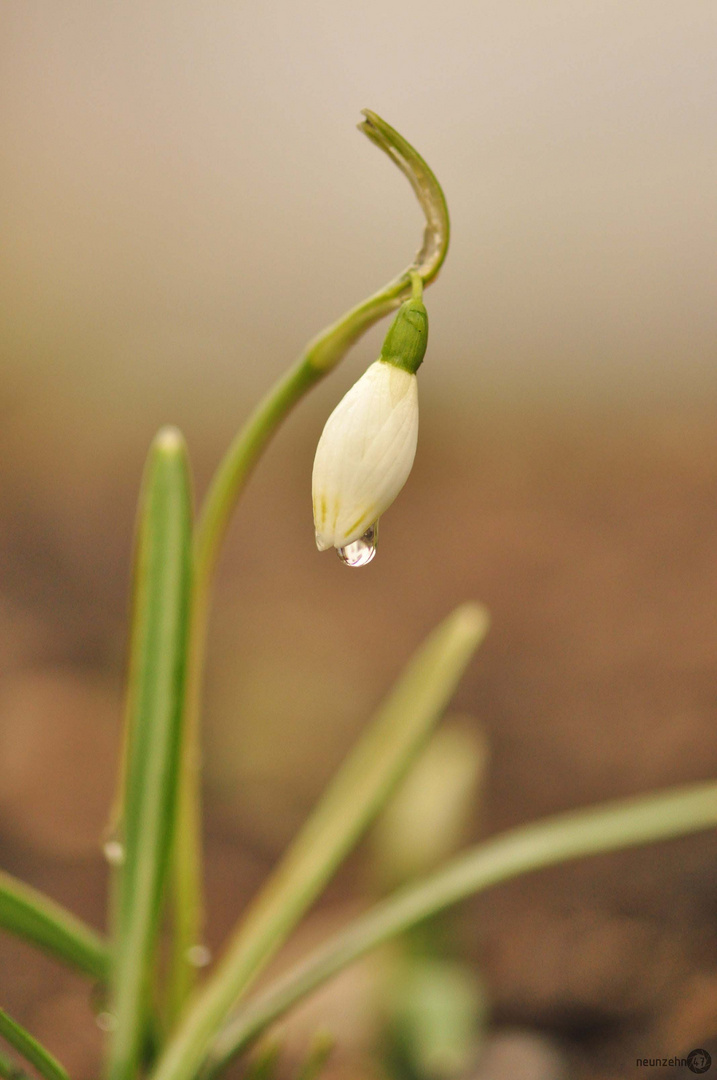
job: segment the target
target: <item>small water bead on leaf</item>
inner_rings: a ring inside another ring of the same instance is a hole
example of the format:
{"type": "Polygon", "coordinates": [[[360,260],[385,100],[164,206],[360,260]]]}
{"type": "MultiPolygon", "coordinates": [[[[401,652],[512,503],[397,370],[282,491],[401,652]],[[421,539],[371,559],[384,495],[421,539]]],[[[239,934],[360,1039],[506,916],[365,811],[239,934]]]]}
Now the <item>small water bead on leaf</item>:
{"type": "Polygon", "coordinates": [[[205,945],[197,944],[187,949],[187,960],[193,967],[200,968],[208,966],[211,962],[212,956],[210,949],[205,945]]]}
{"type": "Polygon", "coordinates": [[[337,549],[337,553],[340,559],[344,564],[354,568],[364,566],[372,561],[376,553],[378,538],[378,522],[375,522],[359,539],[343,547],[337,549]]]}
{"type": "Polygon", "coordinates": [[[125,848],[121,841],[115,838],[111,838],[103,843],[103,851],[106,861],[112,866],[121,866],[125,860],[125,848]]]}
{"type": "Polygon", "coordinates": [[[110,1032],[115,1030],[117,1026],[117,1018],[113,1012],[103,1011],[98,1014],[95,1018],[95,1022],[98,1028],[105,1032],[110,1032]]]}

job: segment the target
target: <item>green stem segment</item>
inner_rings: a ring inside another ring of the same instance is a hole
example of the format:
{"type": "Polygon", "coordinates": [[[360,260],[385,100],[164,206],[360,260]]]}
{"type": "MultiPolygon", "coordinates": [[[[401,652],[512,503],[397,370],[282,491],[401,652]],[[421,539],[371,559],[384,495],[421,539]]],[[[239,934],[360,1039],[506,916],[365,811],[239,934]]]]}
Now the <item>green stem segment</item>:
{"type": "Polygon", "coordinates": [[[192,987],[195,972],[188,960],[190,948],[202,940],[203,908],[201,888],[201,840],[199,720],[211,583],[219,551],[234,509],[245,484],[264,447],[295,404],[342,359],[348,350],[368,329],[399,306],[402,300],[417,289],[416,278],[425,286],[436,278],[448,250],[450,228],[446,201],[438,181],[424,160],[402,136],[373,112],[364,109],[365,120],[358,127],[387,154],[408,179],[426,216],[423,245],[410,265],[383,288],[352,309],[311,341],[297,362],[259,404],[229,448],[208,490],[195,535],[193,589],[185,711],[185,733],[173,876],[173,906],[174,929],[170,994],[173,1016],[178,1015],[192,987]]]}
{"type": "Polygon", "coordinates": [[[619,801],[564,814],[513,829],[470,850],[417,885],[404,888],[356,920],[243,1008],[215,1041],[203,1076],[205,1080],[215,1076],[268,1026],[324,982],[374,948],[459,901],[517,876],[570,860],[677,837],[717,826],[717,783],[710,782],[619,801]]]}
{"type": "Polygon", "coordinates": [[[191,497],[185,442],[175,428],[160,431],[149,453],[140,500],[136,556],[128,696],[128,730],[122,824],[124,860],[118,872],[115,909],[112,1005],[115,1021],[110,1042],[107,1074],[110,1080],[133,1080],[149,1033],[152,984],[159,932],[162,891],[168,864],[176,806],[191,568],[191,497]]]}
{"type": "Polygon", "coordinates": [[[109,950],[106,942],[100,934],[48,897],[0,870],[0,927],[32,943],[47,953],[68,964],[92,978],[103,981],[108,977],[109,963],[109,950]]]}
{"type": "Polygon", "coordinates": [[[193,581],[185,697],[185,726],[176,838],[173,865],[173,905],[174,929],[170,984],[170,1013],[176,1019],[194,982],[195,970],[189,961],[191,948],[202,941],[203,907],[201,892],[201,820],[199,736],[198,727],[212,576],[236,501],[261,453],[282,419],[320,377],[304,358],[288,371],[259,404],[250,418],[235,438],[215,475],[196,528],[193,544],[193,581]]]}
{"type": "Polygon", "coordinates": [[[193,1080],[210,1046],[235,1003],[286,938],[379,810],[383,807],[439,719],[477,645],[487,631],[487,616],[482,608],[465,604],[445,620],[430,636],[408,666],[374,720],[331,783],[312,815],[237,929],[221,961],[193,1003],[157,1065],[153,1080],[193,1080]]]}
{"type": "Polygon", "coordinates": [[[427,346],[428,336],[428,318],[426,309],[420,297],[413,296],[402,304],[385,338],[379,359],[414,375],[423,361],[427,346]]]}

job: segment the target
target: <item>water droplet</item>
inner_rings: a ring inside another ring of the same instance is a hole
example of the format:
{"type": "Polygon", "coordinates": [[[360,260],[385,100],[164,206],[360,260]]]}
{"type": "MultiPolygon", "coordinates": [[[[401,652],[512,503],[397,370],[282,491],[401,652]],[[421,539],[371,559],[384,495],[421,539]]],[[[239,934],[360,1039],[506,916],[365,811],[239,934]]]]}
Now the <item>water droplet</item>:
{"type": "Polygon", "coordinates": [[[109,1032],[115,1030],[117,1026],[117,1018],[112,1012],[104,1011],[98,1014],[95,1019],[96,1024],[102,1031],[109,1032]]]}
{"type": "Polygon", "coordinates": [[[378,522],[375,522],[359,539],[341,548],[337,548],[337,553],[342,562],[351,567],[359,567],[364,566],[371,562],[375,555],[378,539],[378,522]]]}
{"type": "Polygon", "coordinates": [[[211,962],[212,956],[210,949],[204,945],[198,944],[190,947],[187,951],[187,961],[193,966],[199,968],[205,967],[211,962]]]}
{"type": "Polygon", "coordinates": [[[106,860],[112,866],[119,866],[123,864],[125,860],[125,849],[123,844],[115,837],[104,842],[103,847],[103,852],[106,860]]]}

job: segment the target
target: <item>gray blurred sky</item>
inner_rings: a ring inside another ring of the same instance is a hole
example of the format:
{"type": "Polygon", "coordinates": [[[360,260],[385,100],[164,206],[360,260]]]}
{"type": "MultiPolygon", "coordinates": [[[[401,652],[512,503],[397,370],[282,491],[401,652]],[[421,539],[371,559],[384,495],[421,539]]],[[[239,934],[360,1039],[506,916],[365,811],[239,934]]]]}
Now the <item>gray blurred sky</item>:
{"type": "MultiPolygon", "coordinates": [[[[355,129],[361,107],[370,106],[405,134],[432,164],[447,193],[455,232],[448,264],[429,297],[433,339],[422,386],[449,401],[469,378],[468,402],[487,396],[665,395],[716,390],[717,180],[717,6],[713,0],[429,2],[187,3],[23,2],[2,7],[2,308],[3,382],[12,404],[58,400],[80,411],[144,407],[157,420],[215,416],[219,428],[233,426],[244,390],[253,397],[319,328],[403,267],[419,244],[421,219],[404,179],[355,129]]],[[[376,351],[381,332],[376,330],[323,393],[322,408],[333,401],[376,351]]]]}

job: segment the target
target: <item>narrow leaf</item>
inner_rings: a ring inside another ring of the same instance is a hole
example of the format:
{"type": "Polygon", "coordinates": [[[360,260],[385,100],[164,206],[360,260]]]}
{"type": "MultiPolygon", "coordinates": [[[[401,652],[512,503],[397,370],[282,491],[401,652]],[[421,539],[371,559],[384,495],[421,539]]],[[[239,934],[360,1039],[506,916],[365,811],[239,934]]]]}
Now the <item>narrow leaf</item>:
{"type": "Polygon", "coordinates": [[[100,980],[106,980],[108,972],[108,947],[102,936],[75,916],[37,890],[0,870],[0,927],[30,942],[49,954],[76,968],[83,973],[100,980]]]}
{"type": "Polygon", "coordinates": [[[150,450],[141,492],[136,553],[128,706],[124,797],[121,830],[124,858],[118,873],[116,893],[113,987],[114,1026],[110,1042],[108,1076],[113,1080],[127,1080],[134,1076],[148,1035],[151,979],[159,929],[160,901],[169,858],[176,799],[190,582],[191,507],[189,473],[184,440],[175,429],[161,430],[150,450]]]}
{"type": "Polygon", "coordinates": [[[0,1035],[48,1080],[69,1080],[67,1072],[47,1050],[32,1036],[5,1012],[0,1008],[0,1035]]]}
{"type": "Polygon", "coordinates": [[[320,1032],[315,1037],[306,1058],[301,1066],[297,1075],[297,1080],[317,1080],[324,1068],[332,1052],[334,1045],[334,1037],[325,1032],[320,1032]]]}
{"type": "Polygon", "coordinates": [[[12,1061],[4,1054],[0,1052],[0,1076],[5,1080],[30,1080],[29,1074],[24,1071],[12,1061]]]}
{"type": "Polygon", "coordinates": [[[404,888],[377,905],[326,942],[243,1008],[215,1041],[204,1072],[205,1080],[214,1077],[270,1025],[323,983],[373,949],[456,902],[525,873],[586,856],[673,838],[717,826],[717,782],[708,782],[608,803],[558,815],[510,830],[472,848],[426,879],[404,888]]]}
{"type": "Polygon", "coordinates": [[[247,1065],[242,1080],[273,1080],[277,1070],[281,1053],[281,1044],[277,1041],[271,1041],[261,1048],[247,1065]]]}
{"type": "Polygon", "coordinates": [[[488,621],[485,610],[469,603],[457,609],[430,636],[408,666],[374,720],[335,777],[307,823],[237,929],[220,964],[202,991],[159,1063],[154,1080],[191,1080],[200,1065],[209,1044],[238,998],[286,938],[390,796],[447,705],[473,653],[487,631],[488,621]]]}

